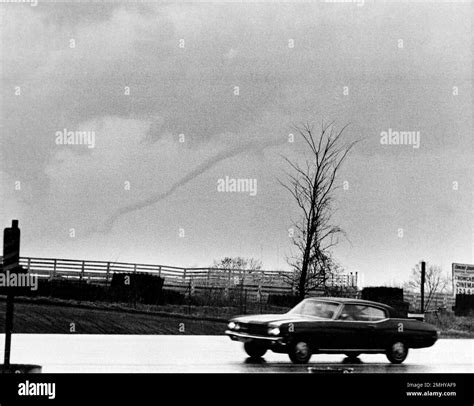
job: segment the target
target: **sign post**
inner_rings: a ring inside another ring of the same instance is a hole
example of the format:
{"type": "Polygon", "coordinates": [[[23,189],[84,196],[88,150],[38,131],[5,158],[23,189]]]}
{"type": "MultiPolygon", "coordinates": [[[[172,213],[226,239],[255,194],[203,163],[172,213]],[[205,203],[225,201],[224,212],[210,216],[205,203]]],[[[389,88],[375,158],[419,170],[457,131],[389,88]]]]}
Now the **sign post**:
{"type": "MultiPolygon", "coordinates": [[[[20,230],[18,226],[18,220],[12,220],[12,227],[4,229],[3,263],[3,272],[6,273],[14,272],[19,268],[20,246],[20,230]]],[[[7,295],[6,309],[5,328],[4,366],[10,366],[11,340],[11,336],[13,329],[14,301],[14,292],[9,288],[7,295]]]]}
{"type": "Polygon", "coordinates": [[[4,229],[3,256],[3,260],[2,269],[0,269],[1,278],[2,282],[0,290],[0,294],[4,294],[7,296],[6,307],[5,330],[4,364],[0,364],[0,373],[41,373],[41,366],[29,364],[10,364],[11,344],[11,339],[13,331],[14,305],[14,296],[25,294],[27,286],[23,286],[25,282],[23,279],[18,281],[19,276],[28,272],[19,265],[20,257],[20,230],[18,226],[18,220],[12,220],[12,226],[4,229]],[[12,285],[9,284],[13,281],[12,285]]]}
{"type": "Polygon", "coordinates": [[[4,365],[9,367],[10,363],[11,341],[11,336],[13,329],[13,324],[14,302],[13,295],[8,293],[7,297],[6,308],[5,331],[5,340],[4,361],[4,365]]]}

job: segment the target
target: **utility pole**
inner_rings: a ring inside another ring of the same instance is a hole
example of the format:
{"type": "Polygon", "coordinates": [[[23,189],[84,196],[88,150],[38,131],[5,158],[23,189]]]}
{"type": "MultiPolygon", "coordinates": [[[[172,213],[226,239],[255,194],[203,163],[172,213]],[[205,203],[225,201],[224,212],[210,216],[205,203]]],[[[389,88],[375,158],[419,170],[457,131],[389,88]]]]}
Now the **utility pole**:
{"type": "Polygon", "coordinates": [[[425,279],[426,265],[425,261],[422,261],[421,264],[421,307],[421,313],[424,313],[424,295],[425,279]]]}

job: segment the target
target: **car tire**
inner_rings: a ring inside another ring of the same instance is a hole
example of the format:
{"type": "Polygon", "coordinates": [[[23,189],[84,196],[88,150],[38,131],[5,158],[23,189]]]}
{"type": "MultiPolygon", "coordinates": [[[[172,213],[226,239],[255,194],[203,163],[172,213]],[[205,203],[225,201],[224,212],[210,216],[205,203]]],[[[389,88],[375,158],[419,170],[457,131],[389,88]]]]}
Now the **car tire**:
{"type": "Polygon", "coordinates": [[[254,342],[246,342],[248,343],[244,343],[244,348],[245,352],[249,355],[250,358],[261,358],[267,352],[267,348],[254,342]]]}
{"type": "Polygon", "coordinates": [[[406,359],[409,350],[405,343],[401,341],[394,341],[389,347],[387,350],[386,355],[389,361],[394,364],[400,364],[406,359]]]}
{"type": "Polygon", "coordinates": [[[301,340],[296,340],[291,344],[288,355],[291,361],[296,364],[304,364],[308,363],[312,355],[312,352],[310,346],[307,341],[301,340]]]}

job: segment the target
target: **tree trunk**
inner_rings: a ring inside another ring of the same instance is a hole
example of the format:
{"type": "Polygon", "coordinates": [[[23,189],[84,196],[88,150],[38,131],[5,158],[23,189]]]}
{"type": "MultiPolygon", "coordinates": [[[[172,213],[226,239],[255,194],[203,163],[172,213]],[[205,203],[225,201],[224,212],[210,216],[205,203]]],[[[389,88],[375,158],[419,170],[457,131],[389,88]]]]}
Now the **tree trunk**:
{"type": "Polygon", "coordinates": [[[304,299],[305,298],[306,290],[306,283],[308,271],[309,264],[310,250],[307,248],[310,247],[310,244],[307,244],[303,259],[300,278],[299,283],[299,287],[298,296],[300,301],[304,299]]]}
{"type": "Polygon", "coordinates": [[[300,301],[304,299],[305,295],[305,287],[307,275],[307,270],[308,266],[307,261],[303,261],[301,273],[299,282],[298,297],[300,301]]]}

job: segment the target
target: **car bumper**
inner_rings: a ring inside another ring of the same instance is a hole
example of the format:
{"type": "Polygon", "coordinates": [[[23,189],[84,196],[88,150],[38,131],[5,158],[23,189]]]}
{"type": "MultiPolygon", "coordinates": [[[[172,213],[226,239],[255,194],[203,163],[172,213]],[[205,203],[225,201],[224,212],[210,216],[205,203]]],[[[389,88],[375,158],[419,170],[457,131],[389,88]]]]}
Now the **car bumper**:
{"type": "Polygon", "coordinates": [[[425,348],[433,346],[437,341],[438,339],[438,337],[431,337],[427,338],[423,338],[416,340],[412,340],[414,341],[409,344],[411,344],[410,347],[415,348],[425,348]]]}
{"type": "Polygon", "coordinates": [[[276,336],[277,337],[262,336],[244,333],[240,333],[226,329],[225,334],[229,336],[233,341],[237,341],[245,343],[248,342],[255,341],[267,344],[270,347],[278,347],[285,346],[284,338],[276,336]]]}

